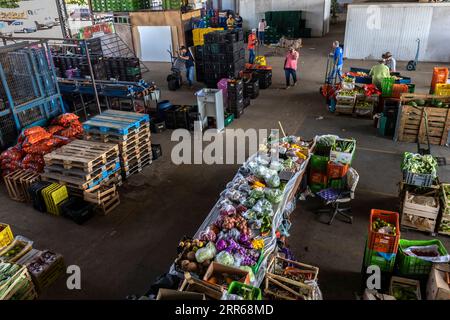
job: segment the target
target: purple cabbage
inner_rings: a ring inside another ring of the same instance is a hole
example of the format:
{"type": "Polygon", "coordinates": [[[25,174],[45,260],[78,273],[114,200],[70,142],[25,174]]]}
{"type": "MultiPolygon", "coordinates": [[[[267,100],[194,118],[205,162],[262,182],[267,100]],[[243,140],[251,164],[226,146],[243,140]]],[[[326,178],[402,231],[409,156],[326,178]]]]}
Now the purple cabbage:
{"type": "Polygon", "coordinates": [[[218,251],[222,251],[227,249],[227,243],[224,239],[220,239],[216,244],[216,248],[218,251]]]}

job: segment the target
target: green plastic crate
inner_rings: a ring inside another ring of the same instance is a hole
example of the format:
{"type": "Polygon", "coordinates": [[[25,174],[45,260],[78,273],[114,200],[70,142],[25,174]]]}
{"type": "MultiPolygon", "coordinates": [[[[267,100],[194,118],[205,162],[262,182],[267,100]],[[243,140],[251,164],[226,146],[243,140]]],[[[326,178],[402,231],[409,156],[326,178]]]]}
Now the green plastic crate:
{"type": "Polygon", "coordinates": [[[250,268],[252,269],[254,275],[256,276],[262,263],[264,259],[264,254],[263,256],[262,250],[259,257],[259,258],[256,264],[250,268]]]}
{"type": "Polygon", "coordinates": [[[226,127],[230,125],[234,120],[234,114],[226,114],[225,117],[224,126],[226,127]]]}
{"type": "Polygon", "coordinates": [[[388,78],[384,78],[382,81],[381,88],[382,86],[382,97],[391,97],[393,92],[393,86],[395,82],[394,78],[390,77],[388,78]]]}
{"type": "Polygon", "coordinates": [[[311,157],[310,161],[311,167],[314,170],[322,173],[326,173],[327,171],[327,167],[329,159],[329,157],[323,156],[321,156],[313,154],[311,157]]]}
{"type": "Polygon", "coordinates": [[[404,276],[425,276],[429,274],[431,270],[433,263],[428,261],[423,260],[419,258],[405,255],[403,251],[405,249],[412,246],[421,246],[438,245],[438,250],[440,255],[449,255],[446,249],[443,245],[440,240],[435,239],[431,240],[410,240],[400,239],[399,243],[398,260],[397,258],[398,269],[399,273],[404,276]]]}
{"type": "Polygon", "coordinates": [[[251,300],[262,300],[262,294],[261,289],[239,282],[235,281],[233,281],[230,285],[228,289],[228,293],[231,294],[235,294],[242,288],[246,288],[251,290],[253,294],[253,299],[251,300]]]}
{"type": "Polygon", "coordinates": [[[324,184],[310,184],[309,187],[311,191],[311,192],[316,193],[322,190],[327,188],[328,187],[324,184]]]}
{"type": "Polygon", "coordinates": [[[366,241],[366,246],[364,256],[364,267],[369,267],[367,266],[375,265],[379,267],[382,272],[393,272],[395,264],[396,258],[396,254],[391,254],[387,257],[382,255],[386,255],[385,253],[381,253],[374,250],[369,249],[369,248],[366,241]],[[385,258],[390,258],[389,260],[385,258]]]}

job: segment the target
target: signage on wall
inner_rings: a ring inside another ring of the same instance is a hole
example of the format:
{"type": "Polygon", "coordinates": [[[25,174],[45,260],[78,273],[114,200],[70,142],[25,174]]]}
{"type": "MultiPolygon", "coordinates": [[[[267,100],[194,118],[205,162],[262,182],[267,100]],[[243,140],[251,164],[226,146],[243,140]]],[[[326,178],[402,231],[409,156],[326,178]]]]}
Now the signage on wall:
{"type": "Polygon", "coordinates": [[[110,22],[108,23],[103,23],[90,26],[83,27],[79,29],[78,38],[81,39],[87,39],[99,37],[104,35],[109,34],[115,33],[114,24],[110,22]]]}

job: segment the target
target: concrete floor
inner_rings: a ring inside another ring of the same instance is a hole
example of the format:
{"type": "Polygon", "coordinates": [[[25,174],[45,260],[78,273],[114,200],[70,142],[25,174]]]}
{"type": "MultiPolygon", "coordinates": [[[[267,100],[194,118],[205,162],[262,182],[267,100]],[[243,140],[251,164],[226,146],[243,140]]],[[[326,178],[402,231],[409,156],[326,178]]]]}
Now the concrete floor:
{"type": "MultiPolygon", "coordinates": [[[[81,266],[82,290],[67,290],[64,277],[43,293],[40,299],[123,299],[127,294],[144,294],[157,276],[166,272],[176,255],[176,246],[182,235],[194,235],[227,183],[235,175],[238,165],[173,165],[170,160],[170,152],[174,143],[170,142],[171,131],[153,135],[153,142],[162,144],[164,155],[141,173],[130,178],[120,190],[122,205],[109,216],[97,216],[81,227],[68,220],[39,213],[27,205],[11,201],[4,192],[0,192],[0,221],[10,224],[15,235],[23,235],[35,241],[34,246],[39,249],[49,248],[64,255],[67,264],[81,266]]],[[[401,178],[400,165],[402,152],[416,150],[416,144],[395,143],[391,140],[377,136],[372,121],[330,114],[317,90],[324,78],[326,55],[333,40],[343,40],[343,25],[334,27],[327,37],[319,39],[305,39],[299,66],[300,81],[298,86],[287,91],[283,89],[284,85],[282,65],[284,60],[283,56],[272,56],[267,59],[274,68],[274,82],[272,87],[261,92],[260,97],[252,103],[243,116],[232,124],[230,128],[277,128],[277,122],[281,121],[287,133],[311,138],[318,134],[332,133],[358,139],[358,148],[354,166],[361,176],[355,199],[352,203],[355,222],[351,225],[337,221],[331,226],[318,222],[312,211],[320,205],[315,199],[299,202],[293,216],[293,225],[289,242],[295,255],[300,261],[318,266],[320,285],[325,299],[353,299],[360,285],[360,273],[368,225],[370,208],[398,210],[397,185],[401,178]]],[[[162,87],[162,99],[169,99],[175,104],[195,104],[194,90],[185,89],[175,92],[167,91],[165,78],[169,71],[168,64],[149,64],[151,73],[146,75],[162,87]]],[[[426,92],[429,86],[433,64],[420,63],[418,72],[401,72],[412,77],[419,91],[426,92]]],[[[351,66],[370,67],[374,62],[362,61],[345,61],[345,71],[351,66]]],[[[450,159],[449,148],[433,146],[433,153],[450,159]]],[[[430,236],[416,232],[407,232],[401,236],[408,239],[426,239],[430,236]]],[[[440,168],[441,181],[450,181],[450,174],[448,167],[440,168]]],[[[450,238],[439,237],[450,250],[450,238]]],[[[399,69],[404,70],[405,63],[399,62],[399,69]]]]}

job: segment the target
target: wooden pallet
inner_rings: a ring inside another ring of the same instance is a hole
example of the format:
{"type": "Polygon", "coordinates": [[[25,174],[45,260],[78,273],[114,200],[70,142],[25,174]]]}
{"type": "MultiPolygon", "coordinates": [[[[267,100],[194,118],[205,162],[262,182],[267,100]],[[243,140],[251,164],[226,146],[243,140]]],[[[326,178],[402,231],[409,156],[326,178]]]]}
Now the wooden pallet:
{"type": "Polygon", "coordinates": [[[130,144],[125,145],[123,146],[119,146],[120,152],[121,156],[122,155],[134,152],[151,148],[151,142],[149,138],[145,138],[145,139],[138,140],[130,144]]]}
{"type": "Polygon", "coordinates": [[[122,166],[127,166],[131,163],[136,159],[140,159],[146,157],[152,153],[151,144],[149,143],[148,145],[136,148],[131,150],[126,153],[122,154],[120,158],[122,166]]]}
{"type": "Polygon", "coordinates": [[[84,131],[84,139],[91,141],[107,142],[118,143],[125,143],[133,140],[142,136],[150,136],[150,128],[148,123],[132,130],[129,130],[128,134],[124,134],[122,135],[118,134],[106,133],[100,132],[96,130],[84,131]]]}
{"type": "Polygon", "coordinates": [[[147,152],[143,154],[130,159],[128,161],[124,161],[122,164],[122,171],[125,172],[129,171],[138,166],[144,163],[151,163],[152,159],[152,154],[150,149],[150,152],[147,152]]]}
{"type": "Polygon", "coordinates": [[[118,157],[119,153],[119,148],[117,144],[110,144],[88,141],[76,140],[44,156],[44,159],[47,166],[56,165],[60,165],[66,169],[79,168],[86,172],[90,173],[106,164],[110,161],[118,157]]]}
{"type": "Polygon", "coordinates": [[[40,174],[30,171],[19,169],[9,174],[4,177],[4,181],[10,198],[16,201],[25,202],[31,202],[31,197],[28,190],[32,184],[36,182],[41,180],[40,174]]]}
{"type": "Polygon", "coordinates": [[[82,190],[86,190],[90,188],[94,187],[107,178],[101,177],[87,181],[82,179],[57,173],[42,173],[42,180],[60,184],[60,185],[64,185],[71,188],[82,190]]]}
{"type": "Polygon", "coordinates": [[[88,173],[81,169],[73,168],[69,170],[64,168],[63,166],[55,165],[46,166],[44,169],[44,173],[55,174],[60,174],[58,175],[73,177],[82,179],[86,181],[98,179],[105,176],[109,172],[117,168],[120,164],[120,160],[121,159],[117,158],[108,162],[108,163],[92,170],[94,172],[88,173]]]}

